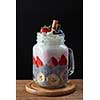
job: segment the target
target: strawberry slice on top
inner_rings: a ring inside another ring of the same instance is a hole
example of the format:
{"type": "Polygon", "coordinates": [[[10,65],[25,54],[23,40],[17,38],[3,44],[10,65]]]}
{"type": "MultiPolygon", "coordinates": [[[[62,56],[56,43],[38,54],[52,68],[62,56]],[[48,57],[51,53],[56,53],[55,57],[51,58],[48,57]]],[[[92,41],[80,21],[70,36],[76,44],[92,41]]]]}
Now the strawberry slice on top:
{"type": "Polygon", "coordinates": [[[65,56],[63,55],[62,55],[59,62],[60,65],[66,65],[67,64],[67,60],[65,56]]]}
{"type": "Polygon", "coordinates": [[[51,27],[43,26],[45,27],[41,27],[40,31],[42,34],[42,32],[46,33],[51,31],[50,28],[51,27]]]}

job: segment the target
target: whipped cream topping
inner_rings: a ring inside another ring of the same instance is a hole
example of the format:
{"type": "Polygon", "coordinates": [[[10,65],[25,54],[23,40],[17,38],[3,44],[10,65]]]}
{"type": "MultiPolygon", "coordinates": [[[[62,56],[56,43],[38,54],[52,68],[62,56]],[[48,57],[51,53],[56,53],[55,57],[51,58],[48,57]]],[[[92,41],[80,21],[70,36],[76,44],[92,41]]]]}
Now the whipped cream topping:
{"type": "Polygon", "coordinates": [[[55,45],[64,44],[64,40],[65,42],[64,37],[66,37],[62,34],[53,34],[52,30],[51,32],[44,33],[42,32],[43,33],[39,32],[37,34],[37,43],[42,44],[49,45],[52,44],[50,45],[55,45]]]}

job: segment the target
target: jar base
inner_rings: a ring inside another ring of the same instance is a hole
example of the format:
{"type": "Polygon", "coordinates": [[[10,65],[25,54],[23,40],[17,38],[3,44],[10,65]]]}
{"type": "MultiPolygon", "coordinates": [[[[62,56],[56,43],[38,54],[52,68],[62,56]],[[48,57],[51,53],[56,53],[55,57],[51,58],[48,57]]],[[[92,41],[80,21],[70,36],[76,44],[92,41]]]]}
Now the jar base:
{"type": "Polygon", "coordinates": [[[52,89],[54,88],[50,89],[52,88],[47,89],[49,88],[43,88],[39,86],[33,81],[30,82],[26,85],[25,86],[26,91],[32,94],[44,96],[57,96],[66,95],[71,93],[75,91],[76,86],[74,82],[72,80],[70,81],[69,81],[66,83],[64,88],[52,89]]]}

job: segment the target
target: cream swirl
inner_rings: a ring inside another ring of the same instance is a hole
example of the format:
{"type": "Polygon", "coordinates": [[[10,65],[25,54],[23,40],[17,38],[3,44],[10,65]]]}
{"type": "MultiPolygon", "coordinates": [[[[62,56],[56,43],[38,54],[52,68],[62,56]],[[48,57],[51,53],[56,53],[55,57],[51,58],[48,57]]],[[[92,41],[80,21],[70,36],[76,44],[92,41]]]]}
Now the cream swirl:
{"type": "Polygon", "coordinates": [[[38,32],[37,35],[37,43],[41,43],[47,45],[58,45],[62,43],[63,45],[65,40],[64,39],[64,35],[54,34],[53,33],[53,32],[42,33],[38,32]]]}

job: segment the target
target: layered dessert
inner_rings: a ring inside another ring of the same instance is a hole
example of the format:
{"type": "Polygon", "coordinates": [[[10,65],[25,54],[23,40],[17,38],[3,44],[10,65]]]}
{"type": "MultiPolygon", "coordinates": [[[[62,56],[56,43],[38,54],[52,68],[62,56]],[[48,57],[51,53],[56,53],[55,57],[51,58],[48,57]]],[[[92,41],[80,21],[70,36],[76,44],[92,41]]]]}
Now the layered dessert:
{"type": "Polygon", "coordinates": [[[51,26],[47,26],[41,27],[40,32],[37,32],[37,44],[34,45],[33,50],[33,78],[37,84],[43,87],[54,88],[56,88],[63,87],[66,82],[68,79],[68,49],[66,45],[64,44],[65,40],[64,39],[65,35],[63,31],[61,30],[61,26],[58,21],[59,20],[53,20],[53,22],[51,26]]]}

